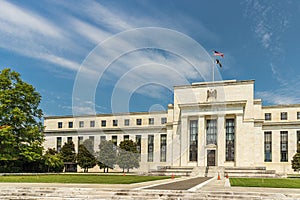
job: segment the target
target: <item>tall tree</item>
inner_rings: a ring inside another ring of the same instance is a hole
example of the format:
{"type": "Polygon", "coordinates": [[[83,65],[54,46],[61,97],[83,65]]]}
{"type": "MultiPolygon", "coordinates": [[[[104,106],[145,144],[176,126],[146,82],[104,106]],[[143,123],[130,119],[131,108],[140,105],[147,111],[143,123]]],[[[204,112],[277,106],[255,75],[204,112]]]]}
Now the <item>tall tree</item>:
{"type": "Polygon", "coordinates": [[[91,148],[90,150],[87,148],[91,147],[89,146],[90,142],[89,141],[91,140],[86,140],[82,143],[84,144],[79,145],[77,157],[77,162],[80,167],[84,169],[84,172],[88,172],[88,169],[93,167],[96,166],[96,159],[95,157],[91,151],[91,148]]]}
{"type": "Polygon", "coordinates": [[[297,144],[297,151],[295,155],[293,156],[292,163],[292,167],[294,170],[295,171],[300,172],[300,144],[297,144]]]}
{"type": "Polygon", "coordinates": [[[65,143],[61,149],[60,154],[62,158],[63,161],[66,162],[71,162],[75,163],[76,162],[76,158],[75,147],[73,141],[69,141],[65,143]]]}
{"type": "Polygon", "coordinates": [[[131,140],[125,140],[127,141],[122,141],[119,146],[120,148],[118,154],[117,165],[118,163],[119,167],[123,169],[123,173],[125,168],[126,168],[128,173],[130,169],[137,168],[139,167],[139,155],[137,151],[137,147],[136,143],[131,140]]]}
{"type": "Polygon", "coordinates": [[[9,69],[3,69],[0,73],[0,127],[6,126],[9,127],[9,134],[7,129],[3,130],[0,132],[6,131],[8,134],[5,139],[5,143],[16,143],[15,147],[11,150],[12,158],[8,159],[3,156],[6,150],[1,148],[0,151],[0,165],[7,167],[2,171],[35,171],[42,160],[42,149],[43,151],[42,143],[44,139],[42,122],[38,121],[42,119],[42,110],[38,108],[41,100],[40,95],[33,86],[21,80],[19,73],[12,71],[9,69]]]}
{"type": "Polygon", "coordinates": [[[100,169],[103,168],[105,173],[105,169],[107,173],[109,169],[113,169],[115,164],[116,164],[117,154],[117,147],[110,141],[102,140],[99,146],[99,152],[97,152],[97,164],[99,165],[100,169]]]}

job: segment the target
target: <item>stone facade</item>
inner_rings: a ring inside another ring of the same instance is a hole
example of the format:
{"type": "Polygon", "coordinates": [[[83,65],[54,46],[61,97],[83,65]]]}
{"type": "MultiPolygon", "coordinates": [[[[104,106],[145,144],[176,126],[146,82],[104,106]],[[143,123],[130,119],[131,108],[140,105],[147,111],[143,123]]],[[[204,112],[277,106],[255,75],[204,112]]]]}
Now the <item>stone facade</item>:
{"type": "Polygon", "coordinates": [[[195,83],[191,85],[174,87],[174,103],[169,105],[166,112],[146,112],[115,114],[101,114],[94,116],[85,116],[75,117],[71,116],[53,117],[45,117],[44,123],[46,140],[44,144],[45,148],[54,147],[58,149],[69,139],[74,142],[76,151],[80,142],[89,138],[94,140],[94,147],[97,152],[101,139],[112,140],[118,144],[125,139],[140,140],[141,160],[139,170],[143,172],[151,171],[163,166],[186,166],[253,167],[265,167],[278,173],[292,173],[291,160],[297,149],[297,143],[300,139],[300,105],[288,105],[262,106],[262,101],[254,98],[254,81],[241,81],[232,80],[228,81],[195,83]]]}

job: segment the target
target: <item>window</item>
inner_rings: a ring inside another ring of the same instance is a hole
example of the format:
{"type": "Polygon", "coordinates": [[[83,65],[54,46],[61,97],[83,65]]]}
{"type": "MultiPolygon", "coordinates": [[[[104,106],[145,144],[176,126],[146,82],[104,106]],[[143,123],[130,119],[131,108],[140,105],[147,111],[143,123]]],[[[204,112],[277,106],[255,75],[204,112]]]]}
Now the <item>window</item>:
{"type": "Polygon", "coordinates": [[[124,135],[123,138],[124,136],[124,141],[128,141],[129,139],[129,135],[124,135]]]}
{"type": "Polygon", "coordinates": [[[67,137],[67,142],[69,142],[67,143],[72,142],[72,137],[67,137]]]}
{"type": "Polygon", "coordinates": [[[129,119],[125,119],[124,122],[124,126],[129,126],[129,121],[130,123],[129,119]]]}
{"type": "Polygon", "coordinates": [[[167,144],[166,146],[167,142],[167,135],[165,134],[161,134],[160,141],[160,161],[162,162],[166,162],[166,158],[167,144]]]}
{"type": "Polygon", "coordinates": [[[297,119],[300,119],[300,112],[297,112],[297,119]]]}
{"type": "Polygon", "coordinates": [[[266,132],[264,132],[264,148],[265,156],[264,161],[267,162],[272,162],[272,132],[268,131],[266,132]]]}
{"type": "Polygon", "coordinates": [[[106,127],[106,120],[101,120],[101,127],[106,127]]]}
{"type": "Polygon", "coordinates": [[[149,125],[153,125],[154,123],[154,118],[149,118],[149,125]]]}
{"type": "Polygon", "coordinates": [[[100,136],[100,144],[101,142],[106,140],[106,136],[100,136]]]}
{"type": "Polygon", "coordinates": [[[68,122],[68,126],[69,128],[73,128],[73,122],[68,122]]]}
{"type": "Polygon", "coordinates": [[[136,125],[142,125],[142,119],[136,119],[136,125]]]}
{"type": "Polygon", "coordinates": [[[78,139],[78,148],[80,144],[81,146],[83,143],[83,136],[79,136],[78,139]]]}
{"type": "Polygon", "coordinates": [[[265,119],[266,121],[270,121],[272,118],[271,113],[265,113],[265,119]]]}
{"type": "Polygon", "coordinates": [[[61,151],[62,143],[62,138],[61,137],[57,137],[57,143],[56,147],[58,148],[56,148],[58,153],[59,152],[61,151]]]}
{"type": "Polygon", "coordinates": [[[210,144],[217,144],[217,120],[215,119],[210,119],[212,120],[207,120],[206,137],[206,141],[207,145],[210,144]]]}
{"type": "Polygon", "coordinates": [[[234,142],[235,144],[235,123],[234,119],[226,119],[226,161],[234,161],[235,147],[234,142]]]}
{"type": "Polygon", "coordinates": [[[300,131],[297,131],[297,152],[300,152],[300,131]]]}
{"type": "Polygon", "coordinates": [[[140,155],[141,153],[141,135],[136,135],[136,139],[137,151],[140,155]]]}
{"type": "Polygon", "coordinates": [[[79,121],[79,128],[83,128],[84,126],[84,121],[79,121]]]}
{"type": "Polygon", "coordinates": [[[113,126],[118,126],[118,120],[113,120],[113,126]]]}
{"type": "Polygon", "coordinates": [[[190,139],[189,156],[189,161],[197,161],[198,149],[198,120],[191,120],[190,123],[190,139]]]}
{"type": "Polygon", "coordinates": [[[62,128],[62,122],[58,122],[58,128],[62,128]]]}
{"type": "Polygon", "coordinates": [[[287,112],[281,112],[281,120],[287,120],[288,119],[287,112]]]}
{"type": "Polygon", "coordinates": [[[153,158],[154,146],[154,135],[148,135],[148,162],[153,162],[153,158]]]}
{"type": "Polygon", "coordinates": [[[161,119],[161,124],[166,124],[167,123],[167,119],[168,118],[164,117],[162,118],[161,119]]]}
{"type": "Polygon", "coordinates": [[[94,121],[90,121],[90,127],[95,127],[95,121],[93,120],[94,121]]]}
{"type": "Polygon", "coordinates": [[[286,131],[280,131],[280,145],[281,157],[280,161],[283,162],[287,162],[288,160],[288,132],[286,131]]]}
{"type": "Polygon", "coordinates": [[[116,147],[117,145],[117,136],[112,136],[112,142],[116,147]]]}
{"type": "Polygon", "coordinates": [[[91,140],[91,148],[93,149],[89,149],[89,150],[93,151],[89,153],[95,152],[94,151],[94,136],[89,136],[89,140],[91,140]]]}

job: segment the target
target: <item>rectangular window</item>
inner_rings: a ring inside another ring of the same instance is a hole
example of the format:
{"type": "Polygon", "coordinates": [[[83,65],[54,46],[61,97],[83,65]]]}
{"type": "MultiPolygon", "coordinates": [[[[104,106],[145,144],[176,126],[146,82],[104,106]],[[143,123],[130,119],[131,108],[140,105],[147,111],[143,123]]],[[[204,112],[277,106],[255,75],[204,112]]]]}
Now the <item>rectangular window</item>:
{"type": "Polygon", "coordinates": [[[101,127],[106,127],[106,120],[101,120],[101,127]]]}
{"type": "Polygon", "coordinates": [[[72,137],[67,137],[67,142],[69,142],[67,143],[72,142],[72,137]]]}
{"type": "Polygon", "coordinates": [[[149,118],[149,125],[153,125],[154,123],[154,118],[149,118]]]}
{"type": "Polygon", "coordinates": [[[153,162],[153,158],[154,146],[154,135],[148,135],[148,162],[153,162]]]}
{"type": "Polygon", "coordinates": [[[57,145],[56,146],[57,152],[60,152],[61,151],[62,143],[62,137],[57,137],[57,145]]]}
{"type": "Polygon", "coordinates": [[[124,122],[124,126],[129,126],[129,121],[130,123],[129,119],[125,119],[124,122]]]}
{"type": "Polygon", "coordinates": [[[93,120],[91,121],[90,122],[90,127],[95,127],[95,121],[93,120]]]}
{"type": "Polygon", "coordinates": [[[79,128],[83,128],[84,126],[84,121],[79,121],[79,128]]]}
{"type": "Polygon", "coordinates": [[[297,119],[300,119],[300,112],[297,112],[297,119]]]}
{"type": "Polygon", "coordinates": [[[101,141],[105,141],[106,140],[106,136],[100,136],[100,144],[101,142],[101,141]]]}
{"type": "Polygon", "coordinates": [[[124,140],[124,141],[128,141],[129,139],[129,135],[125,135],[123,136],[124,140]]]}
{"type": "Polygon", "coordinates": [[[167,122],[167,118],[166,117],[162,117],[161,120],[161,124],[166,124],[167,122]]]}
{"type": "Polygon", "coordinates": [[[93,141],[91,143],[91,145],[94,151],[94,136],[89,136],[89,140],[93,141]]]}
{"type": "Polygon", "coordinates": [[[142,119],[136,119],[136,125],[142,125],[142,119]]]}
{"type": "Polygon", "coordinates": [[[281,112],[281,120],[287,120],[288,118],[287,112],[281,112]]]}
{"type": "Polygon", "coordinates": [[[207,146],[209,144],[215,144],[216,146],[217,142],[217,120],[215,119],[210,119],[212,120],[207,120],[206,137],[206,142],[207,146]]]}
{"type": "Polygon", "coordinates": [[[78,146],[83,144],[83,136],[78,136],[78,146]]]}
{"type": "Polygon", "coordinates": [[[191,120],[190,123],[190,138],[189,155],[189,161],[197,161],[198,149],[198,120],[191,120]]]}
{"type": "Polygon", "coordinates": [[[235,120],[233,119],[226,119],[226,161],[234,161],[235,147],[235,120]]]}
{"type": "Polygon", "coordinates": [[[113,126],[118,126],[118,120],[113,120],[113,126]]]}
{"type": "Polygon", "coordinates": [[[165,134],[161,134],[160,141],[160,161],[162,162],[166,162],[166,158],[167,146],[167,135],[165,134]]]}
{"type": "Polygon", "coordinates": [[[297,131],[297,152],[300,152],[300,131],[297,131]]]}
{"type": "Polygon", "coordinates": [[[140,155],[141,153],[141,135],[136,135],[136,139],[137,151],[140,155]]]}
{"type": "Polygon", "coordinates": [[[117,145],[117,136],[112,136],[112,142],[116,147],[117,145]]]}
{"type": "Polygon", "coordinates": [[[58,128],[62,128],[62,122],[58,122],[58,128]]]}
{"type": "Polygon", "coordinates": [[[264,161],[267,162],[272,162],[272,133],[271,131],[267,131],[265,132],[264,133],[264,148],[265,156],[264,161]]]}
{"type": "Polygon", "coordinates": [[[69,128],[73,128],[73,122],[68,122],[68,126],[69,128]]]}
{"type": "Polygon", "coordinates": [[[272,117],[271,113],[265,113],[265,119],[266,121],[270,121],[272,118],[272,117]]]}
{"type": "Polygon", "coordinates": [[[288,160],[288,132],[286,131],[280,131],[280,145],[281,157],[280,161],[283,162],[287,162],[288,160]]]}

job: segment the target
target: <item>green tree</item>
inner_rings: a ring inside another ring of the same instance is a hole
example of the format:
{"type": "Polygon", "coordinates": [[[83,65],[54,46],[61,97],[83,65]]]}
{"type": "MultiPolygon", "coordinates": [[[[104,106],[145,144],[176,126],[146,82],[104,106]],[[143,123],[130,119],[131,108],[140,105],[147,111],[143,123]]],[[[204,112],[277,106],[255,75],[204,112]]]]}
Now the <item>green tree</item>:
{"type": "Polygon", "coordinates": [[[75,163],[76,162],[76,158],[75,147],[73,141],[69,141],[65,143],[61,149],[60,154],[64,162],[71,162],[75,163]]]}
{"type": "Polygon", "coordinates": [[[110,141],[102,140],[99,146],[99,152],[97,152],[97,164],[99,165],[100,169],[104,168],[104,172],[108,172],[109,169],[113,169],[115,164],[116,164],[117,154],[117,147],[110,141]]]}
{"type": "Polygon", "coordinates": [[[47,167],[47,172],[61,172],[63,171],[64,165],[63,161],[61,157],[53,147],[53,149],[49,148],[46,152],[44,156],[45,163],[46,169],[47,167]]]}
{"type": "Polygon", "coordinates": [[[84,169],[84,172],[88,172],[88,169],[93,167],[96,166],[96,159],[92,152],[87,149],[91,146],[89,146],[91,140],[86,140],[82,143],[84,144],[79,145],[79,147],[77,157],[77,162],[80,167],[84,169]]]}
{"type": "Polygon", "coordinates": [[[118,154],[117,163],[119,166],[119,167],[123,169],[123,173],[126,168],[128,173],[129,171],[129,169],[138,168],[139,166],[139,155],[137,151],[137,147],[136,143],[131,140],[125,140],[127,141],[122,141],[119,146],[120,148],[118,154]]]}
{"type": "Polygon", "coordinates": [[[297,147],[297,151],[295,155],[293,156],[292,163],[292,167],[294,170],[295,171],[299,172],[300,170],[300,144],[298,144],[297,147]]]}
{"type": "Polygon", "coordinates": [[[42,117],[42,110],[38,108],[41,98],[40,94],[35,89],[33,86],[21,80],[20,75],[16,72],[9,69],[3,69],[0,73],[0,127],[7,126],[11,128],[2,130],[2,144],[8,144],[13,143],[17,145],[10,149],[11,153],[11,158],[7,157],[6,151],[5,147],[0,149],[0,164],[3,171],[13,172],[24,171],[38,171],[38,169],[42,160],[42,154],[43,148],[42,144],[44,140],[43,129],[42,123],[39,121],[42,117]],[[8,134],[3,137],[4,131],[8,134]]]}

